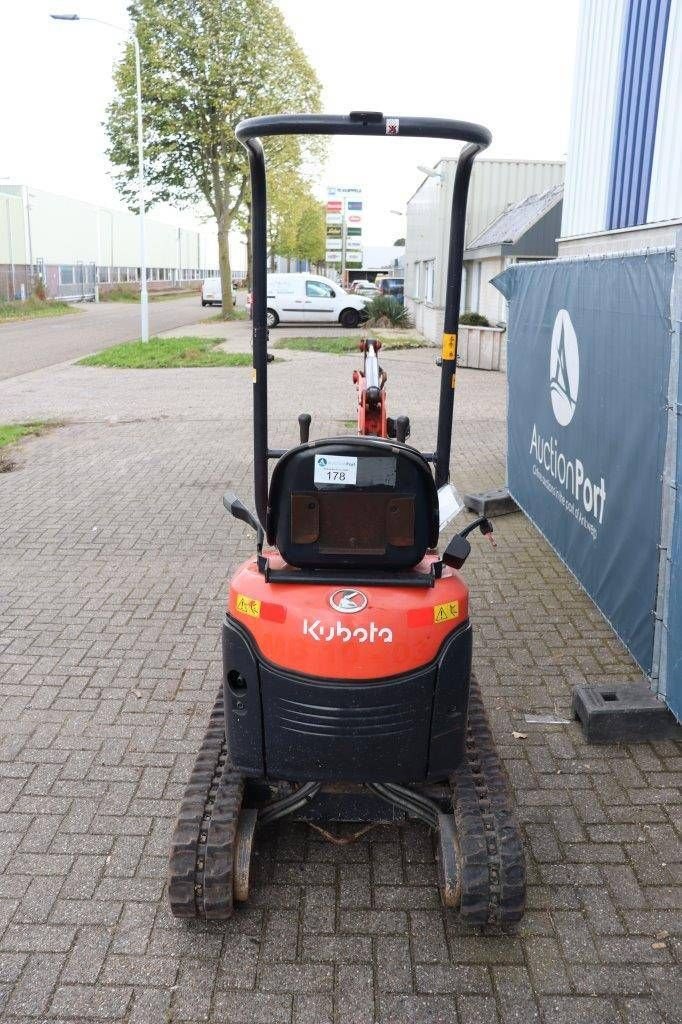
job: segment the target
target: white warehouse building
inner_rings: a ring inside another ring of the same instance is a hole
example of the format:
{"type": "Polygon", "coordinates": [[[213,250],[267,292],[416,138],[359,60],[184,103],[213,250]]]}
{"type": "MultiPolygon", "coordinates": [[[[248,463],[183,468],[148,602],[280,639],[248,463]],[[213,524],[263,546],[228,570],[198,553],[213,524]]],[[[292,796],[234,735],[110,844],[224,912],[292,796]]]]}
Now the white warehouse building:
{"type": "MultiPolygon", "coordinates": [[[[3,184],[0,194],[0,300],[29,293],[35,275],[41,276],[50,297],[73,298],[93,298],[96,282],[104,289],[121,284],[140,285],[139,219],[136,214],[95,205],[20,184],[8,185],[3,184]]],[[[163,289],[183,285],[218,272],[217,233],[209,225],[199,230],[161,221],[148,214],[145,220],[147,279],[152,289],[163,289]]],[[[245,248],[237,239],[231,240],[234,276],[242,276],[245,269],[245,248]]]]}
{"type": "Polygon", "coordinates": [[[569,144],[559,255],[565,256],[661,247],[674,244],[675,233],[682,223],[682,0],[582,0],[578,37],[569,144]]]}
{"type": "MultiPolygon", "coordinates": [[[[479,252],[467,248],[503,213],[531,196],[538,196],[563,183],[565,167],[562,161],[533,161],[479,159],[474,162],[470,183],[465,230],[465,257],[462,287],[461,309],[474,312],[488,311],[493,322],[504,318],[504,307],[502,297],[488,282],[517,257],[500,252],[499,258],[491,259],[490,249],[479,252]]],[[[442,331],[448,252],[450,213],[457,159],[444,159],[439,162],[408,201],[405,260],[405,301],[419,331],[432,341],[438,341],[442,331]]],[[[532,253],[534,258],[555,254],[556,246],[553,252],[532,253]]]]}

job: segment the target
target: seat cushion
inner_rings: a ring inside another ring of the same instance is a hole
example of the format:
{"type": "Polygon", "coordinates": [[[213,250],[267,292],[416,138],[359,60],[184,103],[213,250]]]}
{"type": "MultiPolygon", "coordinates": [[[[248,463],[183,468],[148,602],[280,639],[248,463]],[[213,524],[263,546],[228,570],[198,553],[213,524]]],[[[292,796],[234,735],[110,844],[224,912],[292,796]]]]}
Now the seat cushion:
{"type": "Polygon", "coordinates": [[[421,561],[427,549],[436,545],[438,538],[438,497],[430,466],[414,448],[375,438],[351,437],[317,441],[291,449],[276,464],[271,481],[266,529],[268,541],[277,546],[288,564],[304,568],[371,568],[391,570],[410,568],[421,561]]]}

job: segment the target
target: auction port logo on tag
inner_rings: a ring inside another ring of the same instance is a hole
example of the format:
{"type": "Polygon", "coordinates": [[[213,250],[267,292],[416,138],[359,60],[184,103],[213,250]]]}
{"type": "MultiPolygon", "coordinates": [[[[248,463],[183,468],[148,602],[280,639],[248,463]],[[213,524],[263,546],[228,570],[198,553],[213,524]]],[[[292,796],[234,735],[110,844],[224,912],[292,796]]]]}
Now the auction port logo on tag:
{"type": "Polygon", "coordinates": [[[577,402],[579,386],[579,353],[576,333],[567,310],[561,308],[557,314],[554,325],[551,344],[550,361],[550,392],[553,411],[557,422],[564,427],[572,421],[577,402]]]}

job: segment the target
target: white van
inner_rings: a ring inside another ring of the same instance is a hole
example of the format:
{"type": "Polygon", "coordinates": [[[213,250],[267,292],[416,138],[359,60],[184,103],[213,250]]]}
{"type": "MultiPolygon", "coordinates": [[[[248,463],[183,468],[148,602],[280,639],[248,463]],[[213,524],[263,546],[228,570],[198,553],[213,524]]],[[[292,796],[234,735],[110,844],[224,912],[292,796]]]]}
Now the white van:
{"type": "Polygon", "coordinates": [[[269,274],[267,278],[267,322],[270,329],[281,323],[338,323],[347,328],[357,327],[361,321],[367,319],[366,301],[363,297],[347,293],[340,285],[325,277],[307,273],[292,273],[288,274],[269,274]]]}
{"type": "MultiPolygon", "coordinates": [[[[219,276],[204,279],[201,290],[201,303],[202,307],[222,304],[222,295],[221,280],[219,276]]],[[[235,285],[233,281],[233,305],[236,306],[236,296],[234,292],[235,285]]]]}

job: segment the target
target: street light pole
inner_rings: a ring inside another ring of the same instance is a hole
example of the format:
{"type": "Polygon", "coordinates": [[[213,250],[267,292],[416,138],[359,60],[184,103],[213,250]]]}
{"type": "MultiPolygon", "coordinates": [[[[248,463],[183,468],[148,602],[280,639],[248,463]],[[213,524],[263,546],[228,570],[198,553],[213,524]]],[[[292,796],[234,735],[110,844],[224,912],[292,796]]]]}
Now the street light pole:
{"type": "Polygon", "coordinates": [[[149,341],[148,295],[147,286],[146,245],[145,227],[144,174],[143,126],[142,115],[141,73],[141,61],[139,44],[136,34],[132,33],[135,57],[136,73],[137,132],[138,136],[138,184],[140,239],[141,284],[140,300],[141,330],[141,340],[145,342],[149,341]]]}
{"type": "MultiPolygon", "coordinates": [[[[147,281],[144,187],[145,183],[144,172],[144,151],[141,84],[141,60],[139,42],[136,35],[133,31],[131,35],[134,49],[135,62],[137,121],[138,163],[138,198],[140,233],[140,305],[141,339],[144,343],[149,340],[148,296],[147,281]]],[[[64,21],[88,21],[101,24],[127,35],[127,30],[119,26],[97,18],[83,17],[77,14],[49,14],[53,20],[64,21]]]]}

